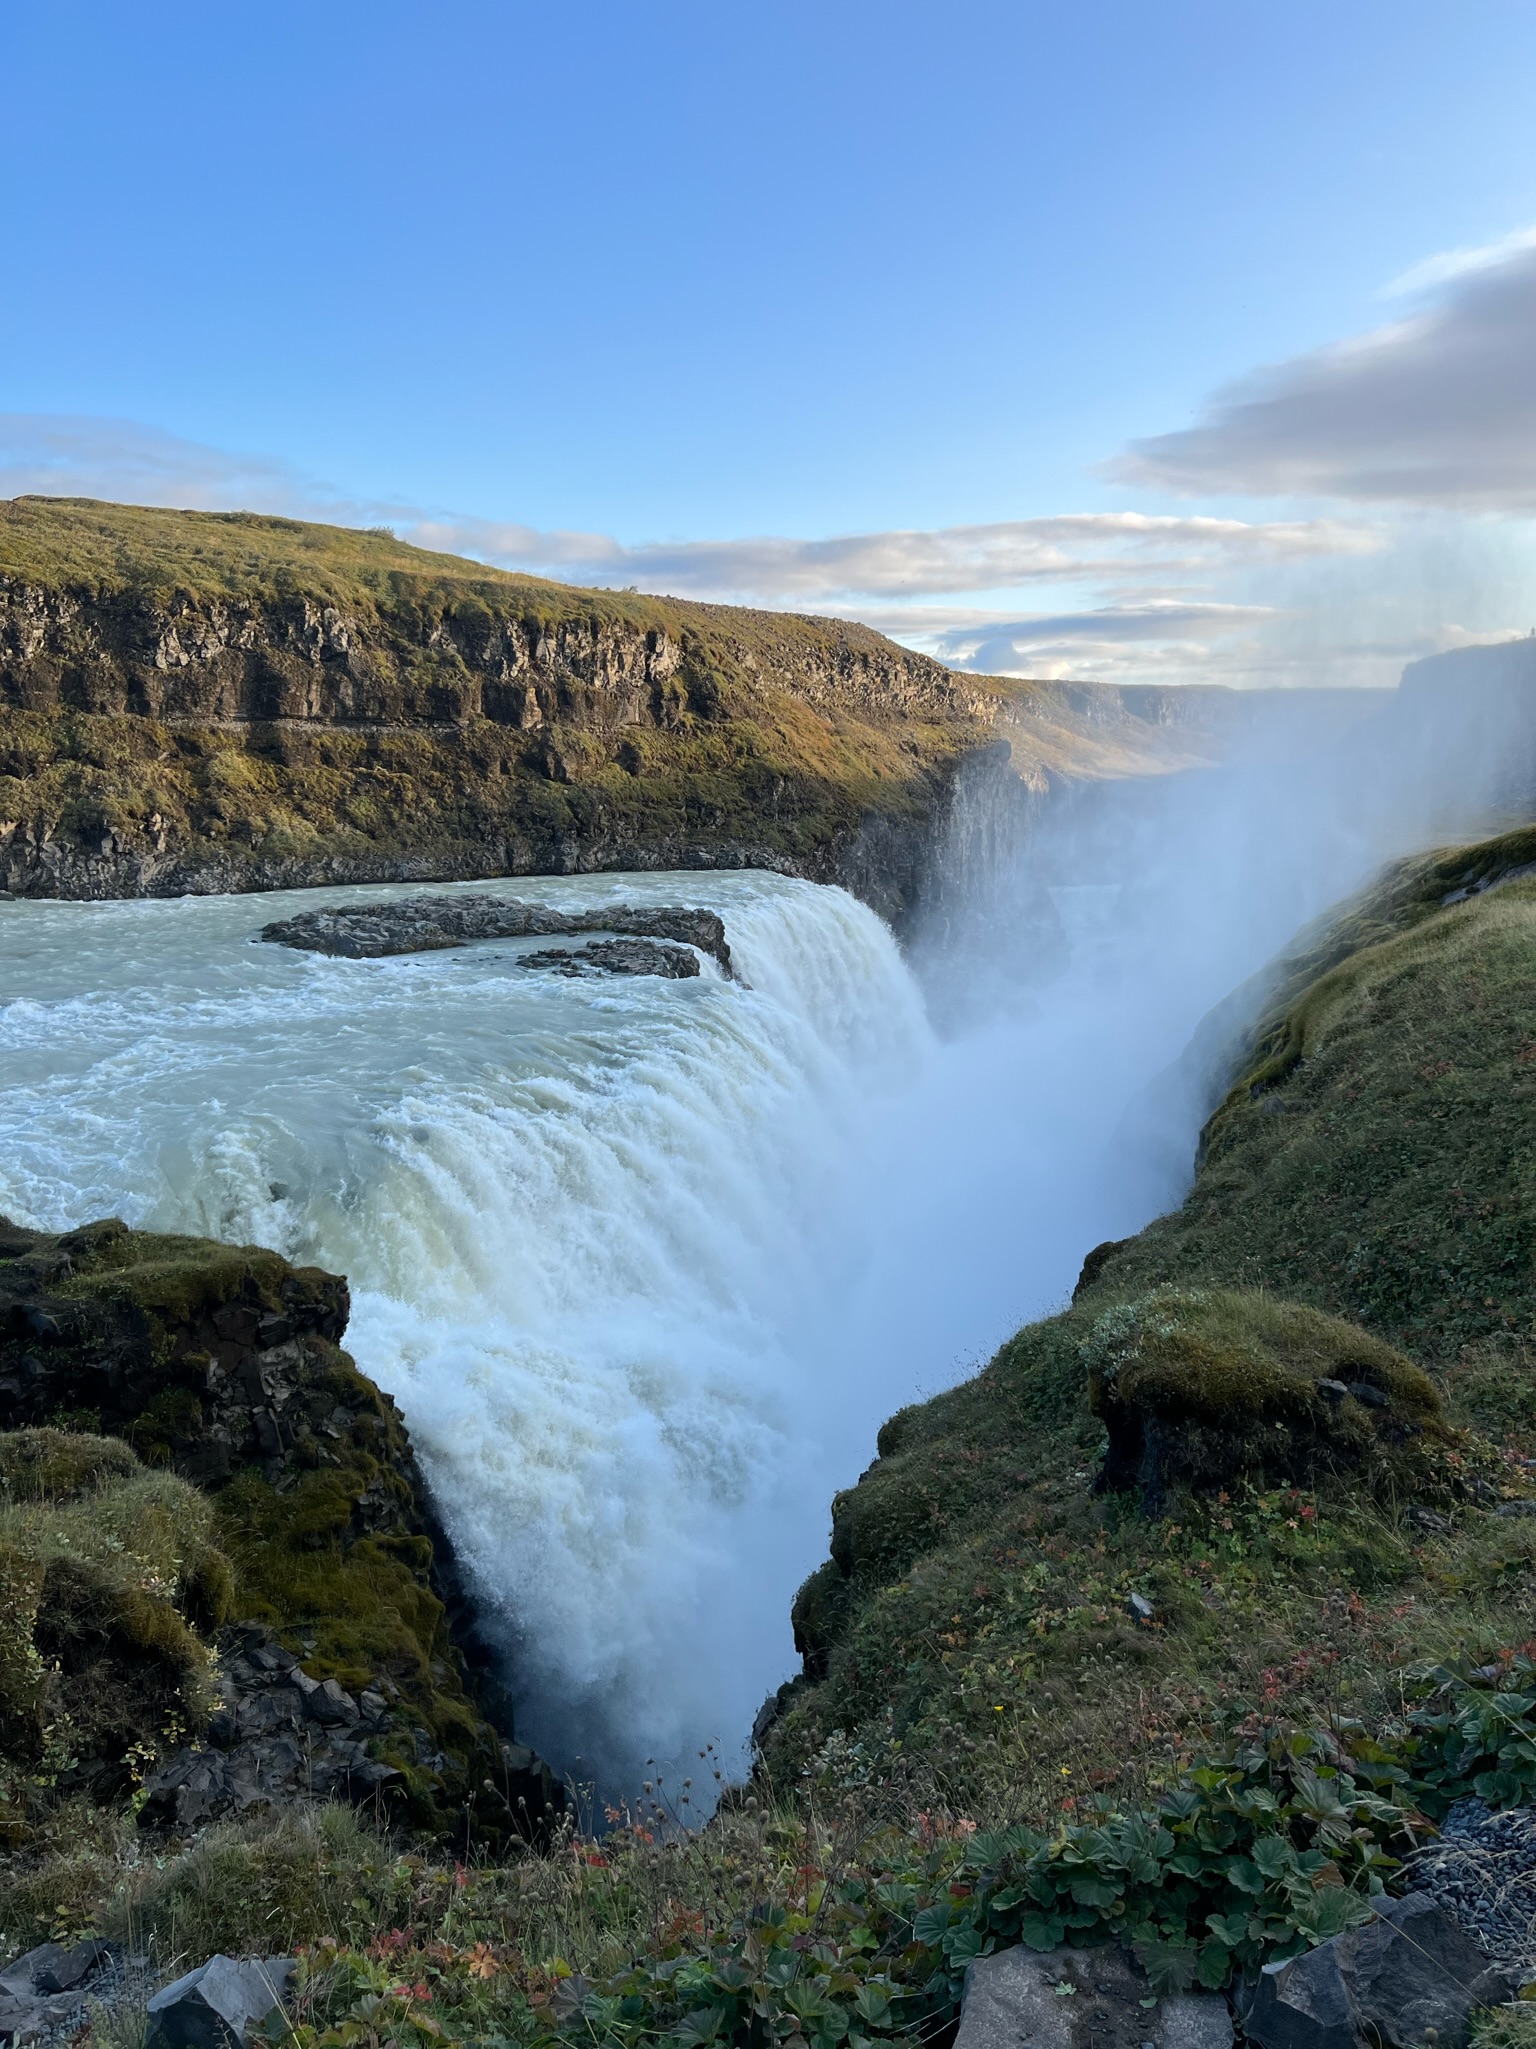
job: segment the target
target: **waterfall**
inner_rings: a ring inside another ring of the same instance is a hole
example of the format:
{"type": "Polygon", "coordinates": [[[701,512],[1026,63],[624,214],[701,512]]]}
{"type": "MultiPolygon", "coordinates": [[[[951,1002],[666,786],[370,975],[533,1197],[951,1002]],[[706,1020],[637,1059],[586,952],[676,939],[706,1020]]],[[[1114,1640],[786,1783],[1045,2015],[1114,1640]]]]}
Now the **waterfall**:
{"type": "Polygon", "coordinates": [[[707,959],[698,980],[570,981],[517,966],[537,940],[368,963],[327,959],[250,943],[267,917],[379,891],[129,903],[8,905],[0,1044],[0,1209],[45,1228],[115,1211],[134,1224],[259,1243],[349,1274],[353,1289],[352,1350],[401,1404],[444,1516],[528,1704],[519,1732],[615,1784],[713,1738],[735,1753],[765,1692],[791,1668],[787,1603],[824,1544],[826,1504],[880,1413],[908,1389],[822,1392],[819,1332],[859,1250],[861,1220],[836,1215],[838,1178],[884,1102],[900,1094],[928,1055],[931,1037],[916,986],[885,926],[846,893],[767,875],[590,879],[488,887],[577,907],[608,901],[707,902],[724,915],[741,982],[727,982],[707,959]]]}

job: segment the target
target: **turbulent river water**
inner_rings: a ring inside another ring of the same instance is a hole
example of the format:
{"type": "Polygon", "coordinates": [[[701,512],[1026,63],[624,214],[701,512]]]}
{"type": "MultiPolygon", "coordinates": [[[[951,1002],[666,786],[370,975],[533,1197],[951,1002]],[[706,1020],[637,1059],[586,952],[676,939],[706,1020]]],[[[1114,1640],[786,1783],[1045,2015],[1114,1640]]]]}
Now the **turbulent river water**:
{"type": "Polygon", "coordinates": [[[703,904],[722,913],[742,981],[705,962],[698,980],[572,980],[517,965],[537,939],[361,963],[255,943],[264,921],[308,907],[412,892],[338,889],[171,901],[0,904],[0,1211],[56,1229],[99,1216],[271,1246],[351,1277],[355,1357],[401,1404],[448,1525],[508,1656],[524,1740],[621,1792],[655,1759],[689,1758],[713,1739],[733,1769],[758,1704],[793,1667],[787,1612],[796,1583],[825,1553],[829,1497],[866,1463],[883,1416],[959,1377],[1020,1322],[1061,1302],[1089,1245],[1144,1222],[1186,1173],[1199,1106],[1169,1097],[1174,1176],[1119,1124],[1126,1105],[1181,1047],[1198,1016],[1320,899],[1310,885],[1255,913],[1252,877],[1273,853],[1171,858],[1167,821],[1147,821],[1163,869],[1118,825],[1115,858],[1094,877],[1041,882],[999,997],[964,1016],[965,964],[930,953],[926,990],[877,916],[843,892],[765,874],[621,876],[465,885],[576,909],[606,902],[703,904]]]}

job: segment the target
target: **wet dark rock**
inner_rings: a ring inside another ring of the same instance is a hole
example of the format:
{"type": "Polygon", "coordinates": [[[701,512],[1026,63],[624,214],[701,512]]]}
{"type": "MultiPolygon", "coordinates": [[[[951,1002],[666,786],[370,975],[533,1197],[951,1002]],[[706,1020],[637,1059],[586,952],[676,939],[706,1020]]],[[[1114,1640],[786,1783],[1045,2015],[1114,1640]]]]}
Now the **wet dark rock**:
{"type": "Polygon", "coordinates": [[[262,2022],[281,2007],[295,1968],[290,1958],[238,1959],[217,1955],[156,1994],[148,2003],[145,2049],[240,2049],[262,2022]]]}
{"type": "Polygon", "coordinates": [[[1438,2041],[1439,2049],[1464,2049],[1474,2008],[1507,2000],[1518,1990],[1518,1977],[1493,1964],[1431,1897],[1418,1892],[1380,1903],[1376,1919],[1261,1972],[1244,2023],[1247,2036],[1265,2049],[1421,2049],[1427,2037],[1438,2041]]]}
{"type": "Polygon", "coordinates": [[[956,2049],[1150,2049],[1231,2049],[1235,2032],[1225,1999],[1215,1994],[1154,1995],[1145,1974],[1120,1948],[1106,1946],[1088,1949],[1063,1949],[1043,1954],[1019,1946],[976,1961],[969,1968],[956,2049]]]}
{"type": "MultiPolygon", "coordinates": [[[[261,940],[344,958],[361,959],[454,948],[479,940],[612,934],[623,938],[673,942],[711,954],[729,977],[734,972],[722,920],[713,912],[695,908],[609,905],[582,912],[563,912],[541,905],[477,894],[419,897],[375,904],[319,909],[265,925],[261,940]]],[[[694,969],[611,966],[609,972],[678,974],[698,971],[694,969]]]]}
{"type": "Polygon", "coordinates": [[[674,979],[694,978],[701,972],[697,956],[687,948],[641,939],[617,939],[593,942],[577,950],[550,949],[522,956],[518,966],[531,969],[548,969],[571,978],[603,974],[627,976],[657,976],[674,979]]]}

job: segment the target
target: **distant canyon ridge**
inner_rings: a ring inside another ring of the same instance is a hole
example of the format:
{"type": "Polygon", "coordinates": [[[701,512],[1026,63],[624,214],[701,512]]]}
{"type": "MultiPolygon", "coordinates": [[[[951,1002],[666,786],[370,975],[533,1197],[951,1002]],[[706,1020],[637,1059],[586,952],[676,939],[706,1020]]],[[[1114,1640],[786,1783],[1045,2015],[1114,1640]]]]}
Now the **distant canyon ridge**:
{"type": "Polygon", "coordinates": [[[0,502],[0,886],[19,896],[109,898],[380,881],[756,866],[847,885],[898,925],[920,896],[938,832],[966,779],[1002,777],[1023,796],[1059,781],[1152,774],[1213,761],[1272,693],[1032,683],[959,674],[856,623],[561,586],[410,547],[392,536],[252,515],[175,511],[36,497],[0,502]]]}

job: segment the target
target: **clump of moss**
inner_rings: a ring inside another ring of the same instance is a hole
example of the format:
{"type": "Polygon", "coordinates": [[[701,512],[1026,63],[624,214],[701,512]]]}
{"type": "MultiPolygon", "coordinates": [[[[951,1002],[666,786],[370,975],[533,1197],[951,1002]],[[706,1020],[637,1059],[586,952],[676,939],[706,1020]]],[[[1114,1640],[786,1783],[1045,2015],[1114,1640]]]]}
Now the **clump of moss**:
{"type": "Polygon", "coordinates": [[[230,1569],[212,1545],[213,1507],[196,1489],[170,1474],[146,1471],[122,1441],[42,1429],[0,1434],[0,1748],[5,1820],[14,1832],[40,1794],[55,1786],[83,1786],[99,1799],[126,1792],[160,1755],[201,1731],[212,1708],[211,1656],[192,1619],[199,1610],[216,1623],[230,1569]]]}
{"type": "Polygon", "coordinates": [[[124,1480],[138,1471],[140,1463],[129,1446],[116,1439],[41,1427],[0,1434],[0,1493],[8,1503],[57,1501],[97,1491],[109,1482],[124,1480]]]}
{"type": "Polygon", "coordinates": [[[1090,1407],[1106,1426],[1107,1444],[1098,1484],[1106,1491],[1138,1490],[1144,1513],[1161,1514],[1173,1488],[1212,1492],[1240,1485],[1313,1485],[1326,1474],[1355,1473],[1377,1493],[1446,1493],[1453,1477],[1433,1455],[1451,1444],[1440,1394],[1424,1371],[1359,1326],[1255,1291],[1164,1289],[1102,1311],[1081,1342],[1090,1407]]]}

